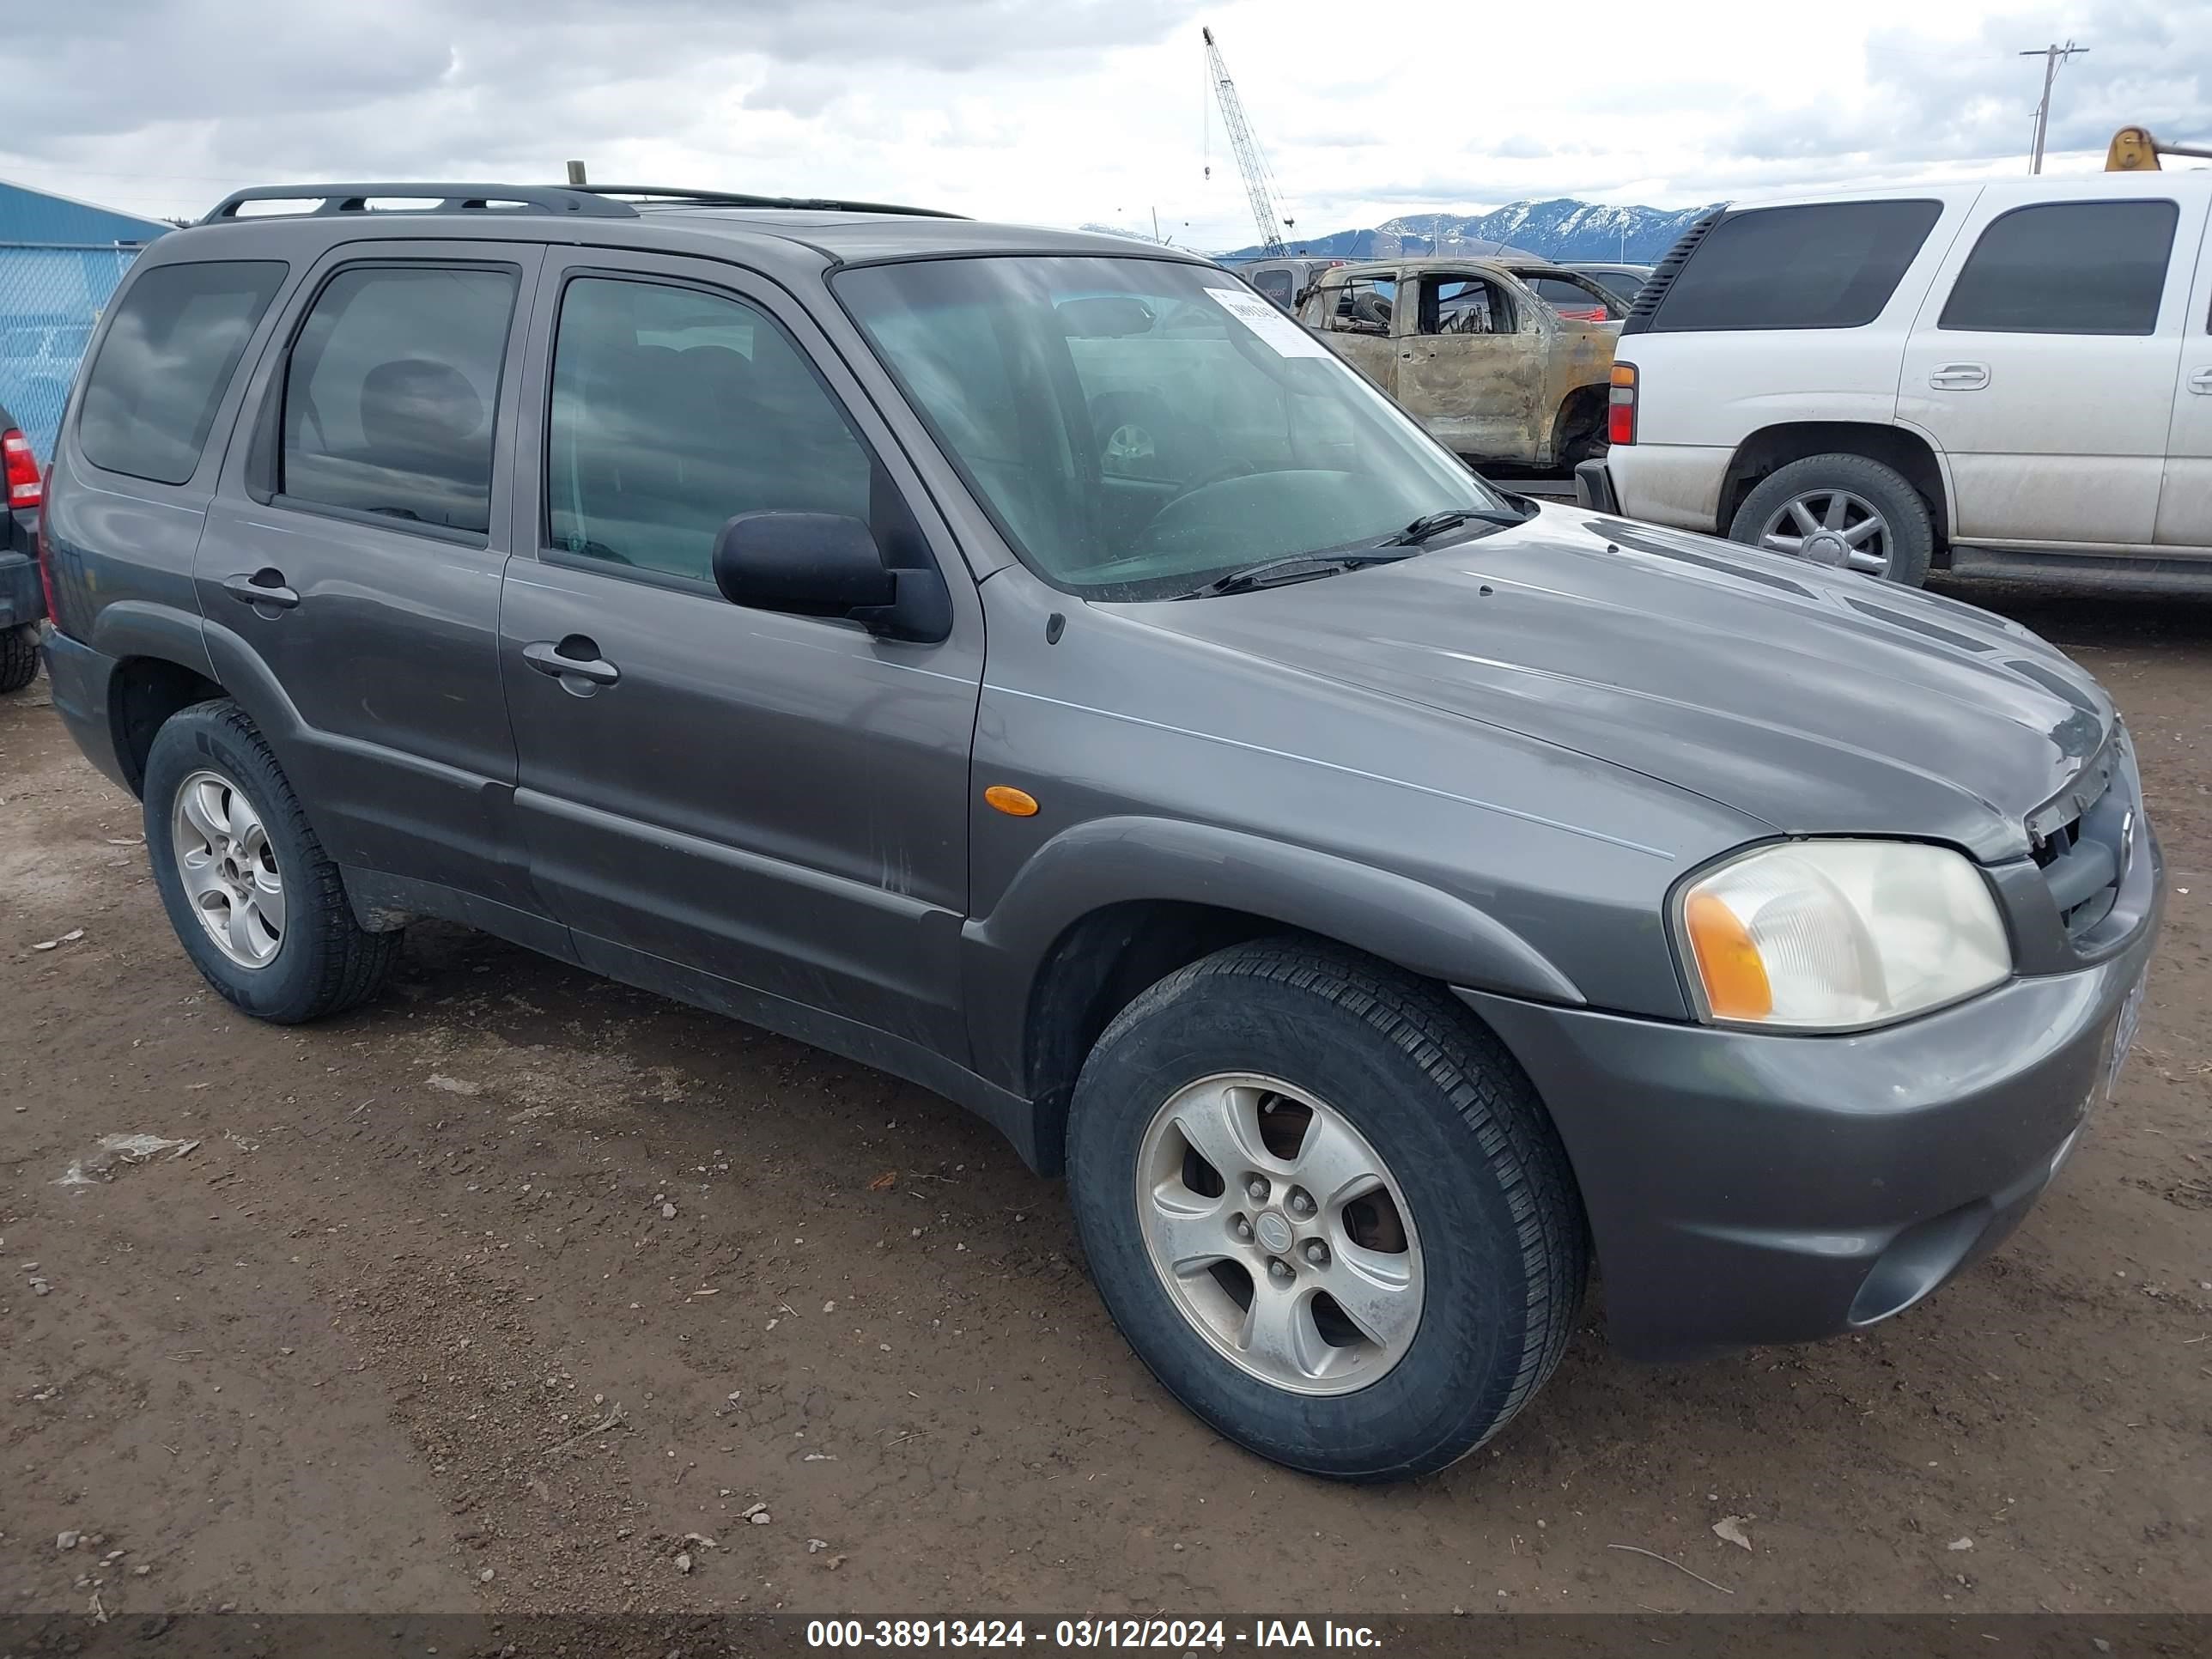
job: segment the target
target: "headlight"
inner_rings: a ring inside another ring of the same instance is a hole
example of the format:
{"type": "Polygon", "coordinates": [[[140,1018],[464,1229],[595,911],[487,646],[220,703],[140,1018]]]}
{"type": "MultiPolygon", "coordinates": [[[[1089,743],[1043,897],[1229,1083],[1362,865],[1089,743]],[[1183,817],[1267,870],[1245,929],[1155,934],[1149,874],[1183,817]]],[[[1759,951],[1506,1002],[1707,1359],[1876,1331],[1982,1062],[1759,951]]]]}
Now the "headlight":
{"type": "Polygon", "coordinates": [[[1884,1024],[1967,996],[2003,981],[2011,971],[2011,953],[2003,926],[1987,883],[1969,860],[1950,849],[1920,843],[1820,839],[1765,846],[1713,870],[1686,887],[1679,897],[1678,931],[1709,1020],[1796,1029],[1842,1030],[1884,1024]]]}

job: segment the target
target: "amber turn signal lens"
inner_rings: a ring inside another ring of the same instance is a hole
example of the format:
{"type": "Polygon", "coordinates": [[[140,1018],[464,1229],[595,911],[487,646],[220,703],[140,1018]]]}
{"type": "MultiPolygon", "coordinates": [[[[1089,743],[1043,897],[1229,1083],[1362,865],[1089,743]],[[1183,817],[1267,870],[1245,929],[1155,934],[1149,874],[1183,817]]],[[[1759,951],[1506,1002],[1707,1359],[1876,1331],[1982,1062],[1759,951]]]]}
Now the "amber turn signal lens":
{"type": "Polygon", "coordinates": [[[1685,908],[1685,926],[1712,1016],[1721,1019],[1754,1020],[1765,1019],[1774,1012],[1771,984],[1755,943],[1732,908],[1717,895],[1702,891],[1692,895],[1685,908]]]}
{"type": "Polygon", "coordinates": [[[1011,816],[1024,817],[1036,815],[1039,811],[1039,804],[1036,799],[1023,790],[1006,786],[991,786],[985,790],[984,798],[988,805],[998,811],[1011,816]]]}

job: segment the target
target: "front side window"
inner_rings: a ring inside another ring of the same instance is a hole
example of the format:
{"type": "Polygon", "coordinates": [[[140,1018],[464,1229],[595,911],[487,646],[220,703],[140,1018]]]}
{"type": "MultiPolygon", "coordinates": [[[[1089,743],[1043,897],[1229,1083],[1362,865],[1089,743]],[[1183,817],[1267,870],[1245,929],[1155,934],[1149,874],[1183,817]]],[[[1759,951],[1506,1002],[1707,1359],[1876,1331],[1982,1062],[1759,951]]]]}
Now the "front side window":
{"type": "Polygon", "coordinates": [[[349,268],[332,277],[318,295],[294,348],[285,375],[280,491],[286,500],[478,534],[488,532],[498,388],[517,286],[512,269],[392,266],[349,268]]]}
{"type": "Polygon", "coordinates": [[[2142,337],[2154,333],[2178,219],[2178,205],[2171,200],[2047,203],[2009,210],[1987,226],[1960,271],[1938,325],[1943,330],[2142,337]]]}
{"type": "Polygon", "coordinates": [[[287,275],[287,264],[272,260],[168,264],[146,270],[132,283],[117,310],[87,382],[77,437],[87,460],[105,470],[171,485],[187,483],[198,465],[219,405],[252,333],[287,275]]]}
{"type": "Polygon", "coordinates": [[[1389,335],[1395,303],[1396,284],[1393,278],[1352,278],[1329,292],[1322,325],[1329,331],[1376,335],[1389,335]]]}
{"type": "Polygon", "coordinates": [[[1224,272],[1200,264],[1146,258],[1010,257],[915,261],[852,269],[834,278],[834,288],[906,395],[1020,556],[1050,582],[1101,599],[1148,599],[1189,590],[1198,580],[1267,558],[1369,545],[1431,512],[1502,506],[1477,478],[1310,332],[1224,272]]]}
{"type": "Polygon", "coordinates": [[[1729,215],[1706,234],[1666,291],[1648,325],[1652,331],[1823,329],[1863,326],[1880,315],[1942,214],[1941,203],[1929,200],[1884,200],[1759,209],[1729,215]]]}
{"type": "Polygon", "coordinates": [[[546,473],[548,536],[553,548],[607,563],[710,583],[713,547],[721,526],[733,515],[766,510],[825,513],[870,520],[873,461],[799,348],[766,313],[732,298],[688,287],[609,277],[578,277],[565,288],[556,342],[546,473]]]}

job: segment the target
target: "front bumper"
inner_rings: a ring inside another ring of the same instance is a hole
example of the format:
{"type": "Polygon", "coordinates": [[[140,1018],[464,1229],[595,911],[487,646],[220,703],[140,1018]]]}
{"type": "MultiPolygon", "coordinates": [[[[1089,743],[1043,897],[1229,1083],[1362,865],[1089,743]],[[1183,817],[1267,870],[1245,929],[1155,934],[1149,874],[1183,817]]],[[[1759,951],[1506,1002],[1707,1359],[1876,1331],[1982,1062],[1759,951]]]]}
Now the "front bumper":
{"type": "Polygon", "coordinates": [[[1906,1308],[2004,1240],[2054,1176],[2105,1090],[2124,1006],[2142,980],[2155,944],[2164,878],[2155,842],[2146,836],[2148,854],[2130,881],[2148,883],[2141,924],[2123,948],[2077,972],[2016,979],[1968,1002],[1882,1030],[1833,1036],[1786,1036],[1675,1024],[1458,991],[1516,1054],[1553,1115],[1576,1173],[1595,1238],[1613,1346],[1638,1359],[1686,1359],[1747,1345],[1811,1340],[1870,1324],[1906,1308]]]}

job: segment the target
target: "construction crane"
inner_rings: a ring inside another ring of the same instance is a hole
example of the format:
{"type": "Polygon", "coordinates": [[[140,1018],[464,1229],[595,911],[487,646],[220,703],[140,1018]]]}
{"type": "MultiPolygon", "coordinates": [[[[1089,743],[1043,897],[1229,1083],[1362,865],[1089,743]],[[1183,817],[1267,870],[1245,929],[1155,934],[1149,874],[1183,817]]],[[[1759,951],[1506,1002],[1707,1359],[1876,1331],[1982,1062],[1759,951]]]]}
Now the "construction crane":
{"type": "Polygon", "coordinates": [[[2142,127],[2121,128],[2110,143],[2105,170],[2108,172],[2151,170],[2161,170],[2160,155],[2212,158],[2212,146],[2175,143],[2159,140],[2142,127]]]}
{"type": "Polygon", "coordinates": [[[1243,109],[1241,100],[1209,26],[1201,28],[1212,80],[1230,141],[1244,185],[1264,252],[1271,258],[1287,254],[1283,227],[1294,225],[1295,220],[1279,219],[1270,187],[1272,179],[1243,109]]]}

